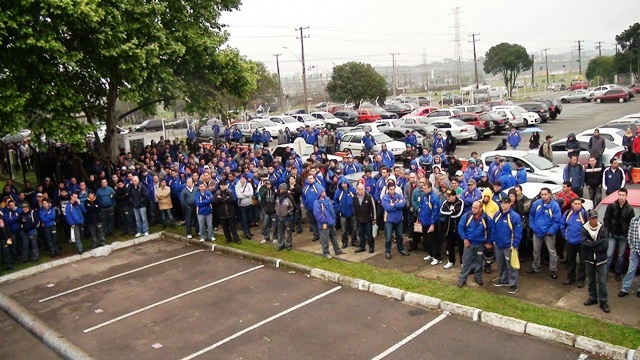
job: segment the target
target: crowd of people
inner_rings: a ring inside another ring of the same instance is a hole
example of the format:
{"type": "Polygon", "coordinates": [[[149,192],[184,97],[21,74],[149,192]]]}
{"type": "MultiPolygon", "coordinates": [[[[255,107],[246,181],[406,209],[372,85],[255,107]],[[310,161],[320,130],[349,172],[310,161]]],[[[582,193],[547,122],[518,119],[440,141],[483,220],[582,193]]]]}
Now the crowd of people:
{"type": "Polygon", "coordinates": [[[577,153],[570,153],[570,162],[565,169],[563,189],[554,200],[550,189],[544,187],[536,198],[530,199],[523,194],[522,185],[527,182],[527,170],[518,160],[515,164],[515,177],[508,160],[497,155],[490,165],[483,164],[473,151],[465,169],[455,152],[455,137],[438,133],[427,136],[420,145],[408,133],[402,165],[396,165],[396,158],[383,143],[377,153],[368,144],[358,156],[347,149],[342,162],[328,159],[327,153],[335,153],[338,143],[319,141],[333,132],[309,128],[296,134],[315,147],[309,158],[302,158],[291,146],[286,148],[283,156],[274,158],[266,144],[271,140],[258,141],[250,148],[228,141],[218,141],[210,147],[200,146],[191,135],[186,142],[161,140],[148,145],[140,152],[122,153],[117,160],[106,166],[99,161],[86,163],[87,179],[79,181],[73,176],[54,184],[49,177],[35,186],[27,182],[20,192],[9,179],[3,191],[0,226],[3,262],[7,268],[16,263],[39,260],[38,241],[43,242],[51,257],[60,255],[59,238],[74,244],[78,254],[83,252],[82,238],[90,238],[92,248],[104,245],[105,239],[118,231],[123,235],[145,236],[153,225],[171,226],[184,220],[185,236],[198,235],[200,241],[215,241],[214,231],[222,226],[225,242],[240,242],[239,229],[247,240],[255,237],[254,228],[260,229],[259,243],[275,242],[278,250],[292,250],[294,233],[303,233],[303,211],[313,240],[319,241],[324,257],[340,256],[351,245],[355,252],[375,252],[377,230],[384,232],[384,257],[391,260],[393,246],[402,257],[424,250],[423,259],[433,266],[441,265],[449,271],[461,262],[457,286],[464,287],[471,274],[478,285],[483,285],[483,273],[491,273],[493,262],[497,263],[499,278],[494,285],[508,287],[509,294],[519,291],[517,259],[524,262],[531,253],[534,258],[529,273],[541,273],[541,264],[548,264],[550,277],[556,280],[559,259],[567,264],[569,271],[564,284],[583,287],[587,278],[589,298],[585,305],[597,303],[608,312],[605,277],[614,259],[614,249],[618,250],[614,271],[618,282],[625,276],[619,297],[628,293],[638,261],[639,221],[626,201],[625,178],[615,159],[605,170],[600,157],[595,152],[586,167],[578,163],[577,153]],[[619,201],[608,206],[601,223],[596,212],[584,210],[581,197],[585,184],[596,206],[601,193],[619,192],[619,201]],[[623,258],[627,239],[633,255],[629,271],[625,273],[623,258]]]}

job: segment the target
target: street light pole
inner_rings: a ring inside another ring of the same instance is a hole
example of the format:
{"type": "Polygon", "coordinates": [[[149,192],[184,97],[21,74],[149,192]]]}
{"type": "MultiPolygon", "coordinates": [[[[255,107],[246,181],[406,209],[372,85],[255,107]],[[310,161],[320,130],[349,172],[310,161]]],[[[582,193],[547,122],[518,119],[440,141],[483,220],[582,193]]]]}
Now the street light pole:
{"type": "Polygon", "coordinates": [[[543,49],[543,50],[545,54],[545,59],[546,77],[546,82],[547,88],[550,84],[549,83],[549,75],[548,62],[547,51],[550,49],[546,48],[548,49],[543,49]]]}
{"type": "Polygon", "coordinates": [[[279,92],[279,105],[282,111],[284,112],[284,108],[282,100],[283,93],[282,90],[281,77],[279,65],[279,56],[283,55],[281,54],[273,54],[275,55],[272,55],[276,57],[277,71],[278,78],[279,92]]]}
{"type": "Polygon", "coordinates": [[[306,27],[302,27],[294,29],[301,32],[299,38],[301,41],[301,60],[302,66],[303,88],[304,104],[305,112],[308,113],[309,111],[307,91],[306,70],[305,62],[304,39],[309,37],[309,35],[304,35],[303,30],[309,29],[309,25],[306,27]]]}

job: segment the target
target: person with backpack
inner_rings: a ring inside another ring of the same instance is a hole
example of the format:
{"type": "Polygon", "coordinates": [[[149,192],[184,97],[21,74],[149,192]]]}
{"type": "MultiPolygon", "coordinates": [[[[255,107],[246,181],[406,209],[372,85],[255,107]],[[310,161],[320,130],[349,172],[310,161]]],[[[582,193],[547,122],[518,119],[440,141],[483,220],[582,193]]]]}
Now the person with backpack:
{"type": "Polygon", "coordinates": [[[551,147],[551,141],[554,137],[551,135],[547,135],[545,138],[546,141],[540,146],[539,150],[538,155],[545,158],[550,161],[553,162],[553,151],[551,147]]]}
{"type": "Polygon", "coordinates": [[[463,242],[464,247],[462,259],[462,267],[458,279],[457,287],[461,288],[465,286],[469,275],[473,272],[476,283],[480,286],[484,285],[482,277],[483,275],[482,266],[484,249],[492,247],[491,242],[493,232],[494,224],[493,220],[482,210],[482,202],[476,201],[471,205],[471,210],[462,216],[458,225],[458,233],[463,242]]]}
{"type": "Polygon", "coordinates": [[[493,219],[494,223],[494,231],[492,234],[492,242],[500,276],[498,281],[493,284],[497,287],[509,286],[508,294],[514,294],[519,290],[518,281],[518,269],[513,267],[511,261],[511,257],[515,255],[512,250],[518,248],[522,238],[522,221],[520,215],[515,212],[511,207],[511,201],[509,197],[501,198],[500,205],[501,211],[495,214],[493,219]]]}

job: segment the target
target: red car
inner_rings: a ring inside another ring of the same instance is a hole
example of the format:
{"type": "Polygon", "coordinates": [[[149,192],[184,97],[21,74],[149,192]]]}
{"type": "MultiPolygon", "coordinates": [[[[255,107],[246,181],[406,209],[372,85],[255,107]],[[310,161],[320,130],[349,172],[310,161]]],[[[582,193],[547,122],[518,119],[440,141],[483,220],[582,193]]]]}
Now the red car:
{"type": "Polygon", "coordinates": [[[626,101],[629,101],[630,97],[629,93],[626,89],[622,88],[614,88],[607,91],[603,94],[595,97],[594,100],[596,103],[616,101],[622,103],[626,101]]]}
{"type": "MultiPolygon", "coordinates": [[[[603,222],[606,209],[608,205],[617,201],[618,199],[618,193],[619,192],[615,191],[602,200],[595,209],[599,215],[597,219],[601,222],[603,222]]],[[[637,215],[640,210],[640,189],[627,188],[628,192],[627,197],[627,201],[637,215]]],[[[628,256],[629,250],[627,245],[627,249],[625,257],[625,268],[629,267],[628,266],[628,256]]],[[[614,256],[613,258],[614,262],[617,257],[614,256]]]]}
{"type": "Polygon", "coordinates": [[[640,94],[640,84],[636,83],[637,84],[634,84],[630,86],[629,85],[629,90],[630,89],[634,90],[635,94],[640,94]]]}
{"type": "Polygon", "coordinates": [[[426,106],[417,108],[410,113],[406,115],[402,116],[404,117],[411,116],[426,116],[432,112],[439,109],[437,108],[439,107],[426,106]]]}
{"type": "Polygon", "coordinates": [[[329,106],[327,110],[329,113],[333,114],[338,111],[343,110],[345,110],[345,107],[341,105],[335,105],[333,106],[329,106]]]}
{"type": "Polygon", "coordinates": [[[491,116],[485,113],[481,114],[471,113],[461,113],[453,116],[451,118],[459,119],[470,125],[474,126],[478,135],[478,138],[484,137],[488,137],[495,132],[495,125],[491,116]]]}
{"type": "Polygon", "coordinates": [[[365,108],[363,109],[359,109],[357,110],[359,117],[359,122],[362,123],[369,123],[374,122],[381,119],[381,115],[376,112],[372,109],[365,108]]]}
{"type": "Polygon", "coordinates": [[[578,81],[572,81],[571,85],[566,89],[569,91],[578,90],[582,89],[586,89],[589,87],[588,82],[580,80],[576,80],[578,81]]]}

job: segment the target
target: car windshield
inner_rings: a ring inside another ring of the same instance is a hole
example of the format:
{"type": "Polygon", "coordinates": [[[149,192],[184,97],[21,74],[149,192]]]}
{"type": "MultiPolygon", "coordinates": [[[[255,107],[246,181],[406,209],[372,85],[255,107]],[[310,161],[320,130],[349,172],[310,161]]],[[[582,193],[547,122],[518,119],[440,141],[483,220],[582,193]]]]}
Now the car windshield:
{"type": "Polygon", "coordinates": [[[524,159],[531,163],[536,167],[542,170],[548,170],[553,168],[557,166],[558,165],[555,165],[550,161],[536,154],[527,154],[523,156],[524,159]]]}
{"type": "Polygon", "coordinates": [[[324,118],[327,119],[331,119],[336,117],[333,114],[329,113],[323,113],[324,118]]]}
{"type": "Polygon", "coordinates": [[[260,120],[259,123],[263,125],[262,126],[266,127],[270,127],[277,126],[277,124],[269,120],[260,120]]]}
{"type": "Polygon", "coordinates": [[[389,142],[394,141],[388,135],[384,134],[375,134],[373,136],[378,144],[386,143],[389,142]]]}
{"type": "Polygon", "coordinates": [[[316,118],[309,114],[303,114],[305,115],[300,115],[300,118],[304,121],[312,121],[316,120],[316,118]]]}
{"type": "Polygon", "coordinates": [[[387,111],[381,107],[372,107],[374,108],[370,108],[374,111],[378,113],[382,113],[387,111]]]}
{"type": "Polygon", "coordinates": [[[289,116],[285,116],[280,118],[281,119],[286,123],[291,123],[296,122],[298,121],[294,118],[289,116]]]}

